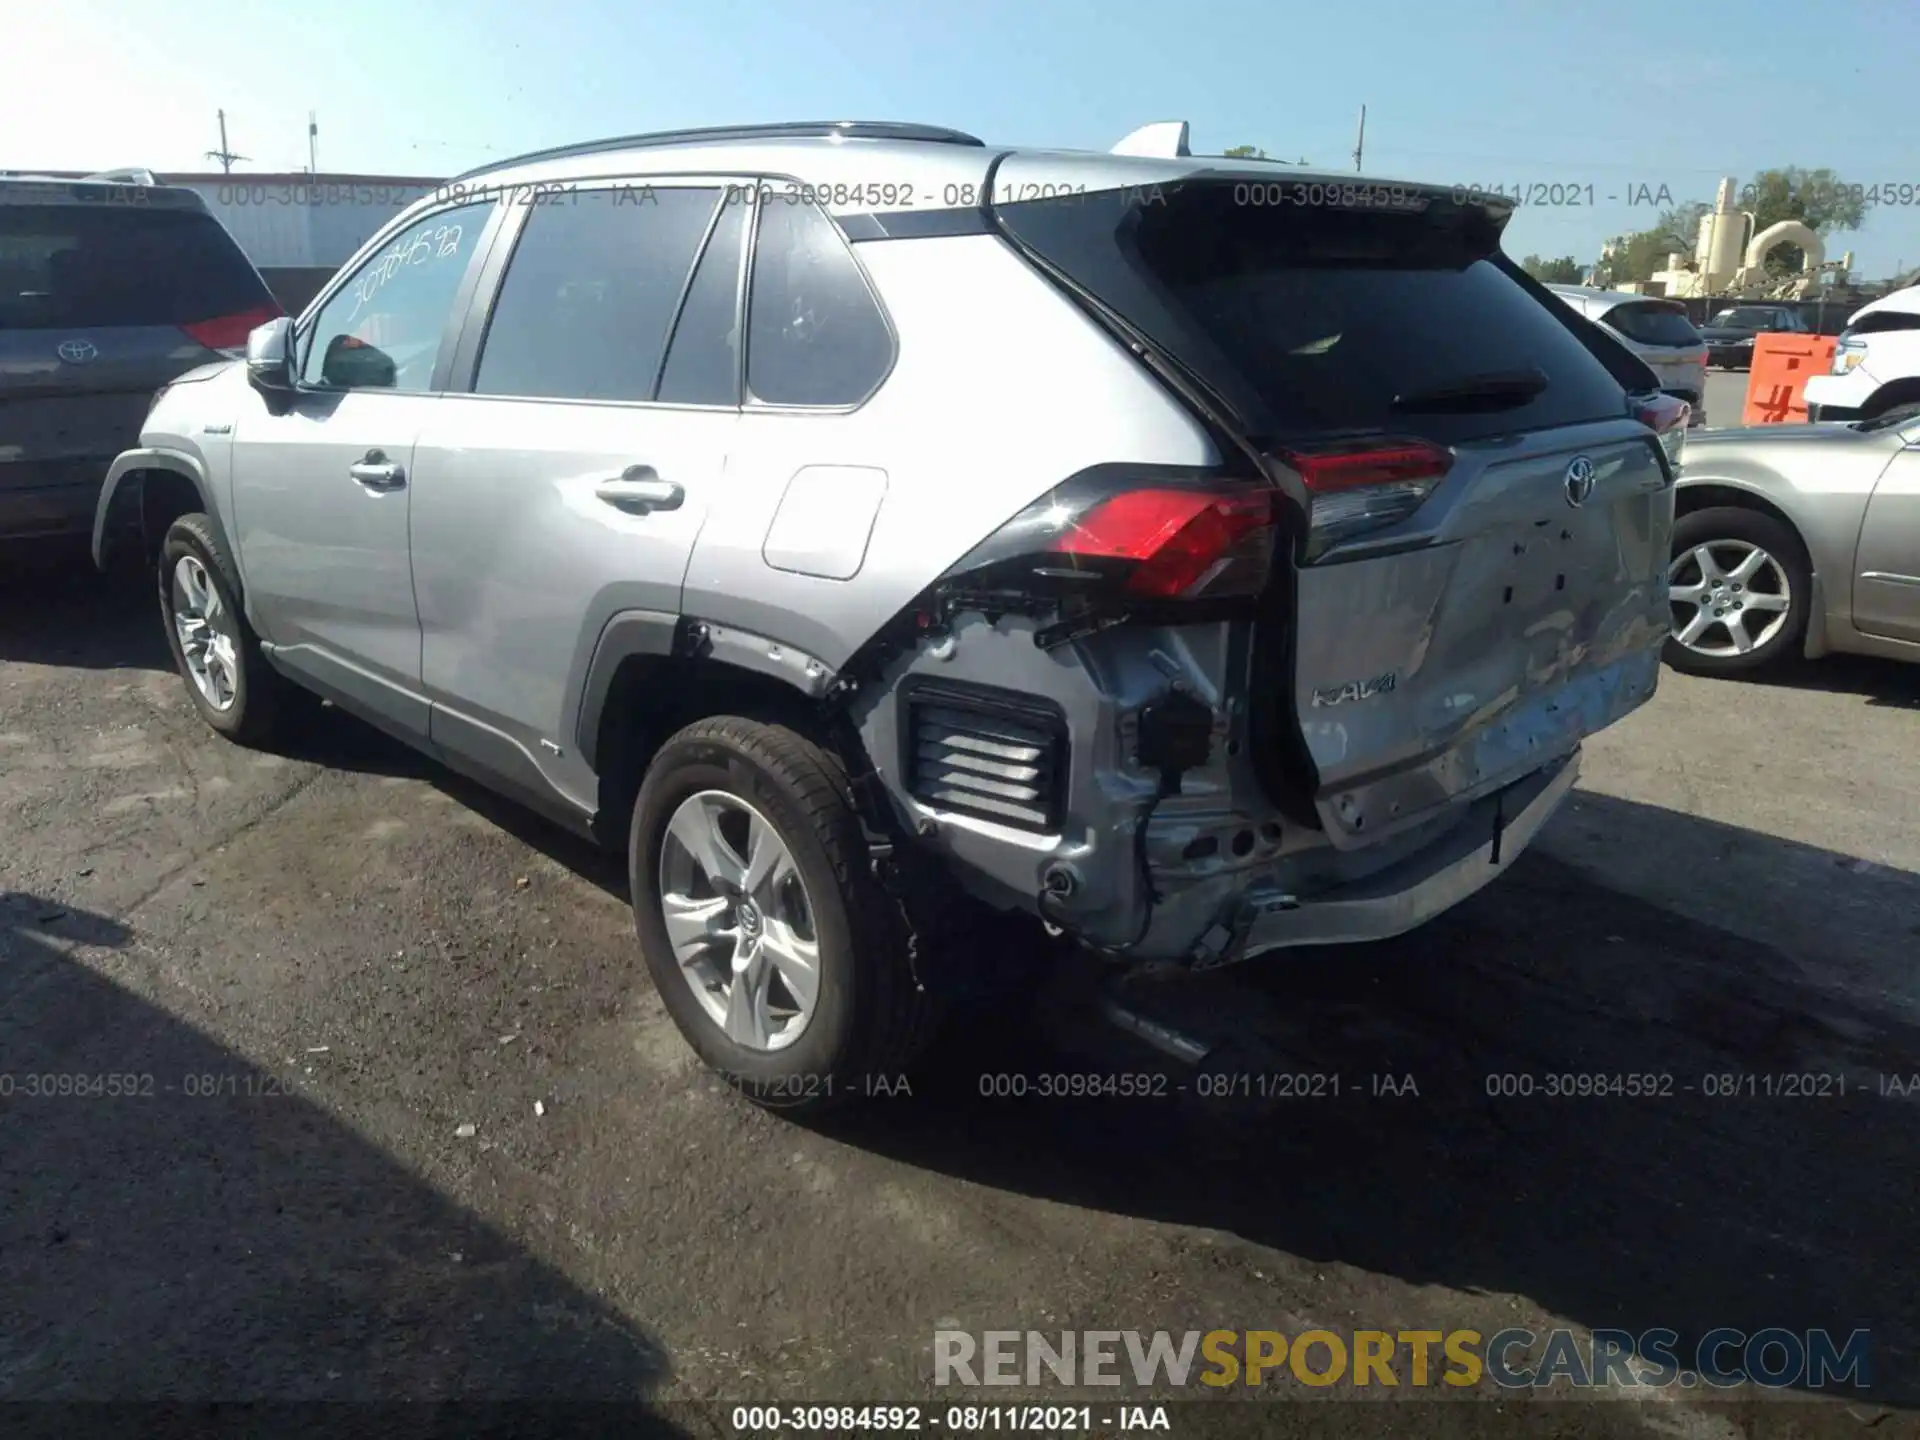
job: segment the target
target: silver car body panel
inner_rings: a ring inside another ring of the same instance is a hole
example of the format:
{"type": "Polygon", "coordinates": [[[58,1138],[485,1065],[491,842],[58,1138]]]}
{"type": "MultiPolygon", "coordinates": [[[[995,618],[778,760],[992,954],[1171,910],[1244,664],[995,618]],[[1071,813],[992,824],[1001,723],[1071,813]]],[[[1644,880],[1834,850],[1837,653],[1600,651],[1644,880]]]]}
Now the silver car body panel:
{"type": "Polygon", "coordinates": [[[899,610],[984,537],[1057,482],[1091,465],[1118,459],[1173,465],[1209,465],[1220,457],[1201,427],[1164,389],[996,237],[980,235],[868,244],[855,247],[897,331],[899,356],[884,387],[850,413],[751,409],[742,417],[727,464],[727,504],[708,517],[686,574],[683,608],[691,616],[783,638],[838,668],[899,610]],[[776,567],[765,556],[777,513],[793,476],[814,464],[878,470],[887,479],[858,572],[842,581],[776,567]],[[956,417],[955,396],[965,394],[970,413],[993,418],[979,425],[956,417]]]}
{"type": "Polygon", "coordinates": [[[1678,483],[1682,496],[1714,487],[1778,511],[1802,538],[1816,578],[1820,606],[1808,628],[1807,655],[1838,651],[1920,660],[1920,499],[1920,423],[1865,432],[1843,424],[1756,427],[1712,432],[1689,440],[1678,483]]]}

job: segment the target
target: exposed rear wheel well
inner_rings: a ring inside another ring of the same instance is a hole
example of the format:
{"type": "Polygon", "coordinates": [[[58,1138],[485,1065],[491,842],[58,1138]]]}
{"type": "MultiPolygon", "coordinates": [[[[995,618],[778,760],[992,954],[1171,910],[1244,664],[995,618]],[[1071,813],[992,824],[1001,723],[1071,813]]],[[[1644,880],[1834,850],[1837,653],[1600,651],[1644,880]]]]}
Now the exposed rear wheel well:
{"type": "Polygon", "coordinates": [[[642,776],[660,746],[680,728],[702,718],[729,715],[787,726],[833,754],[855,774],[865,763],[851,726],[835,725],[822,706],[781,680],[711,659],[640,654],[622,660],[611,680],[597,728],[594,758],[599,780],[596,832],[609,845],[623,844],[642,776]]]}
{"type": "Polygon", "coordinates": [[[1686,485],[1676,492],[1675,505],[1676,518],[1698,511],[1718,507],[1732,507],[1755,511],[1772,517],[1785,527],[1800,545],[1802,559],[1810,561],[1804,542],[1792,520],[1775,505],[1749,491],[1733,486],[1709,484],[1686,485]]]}

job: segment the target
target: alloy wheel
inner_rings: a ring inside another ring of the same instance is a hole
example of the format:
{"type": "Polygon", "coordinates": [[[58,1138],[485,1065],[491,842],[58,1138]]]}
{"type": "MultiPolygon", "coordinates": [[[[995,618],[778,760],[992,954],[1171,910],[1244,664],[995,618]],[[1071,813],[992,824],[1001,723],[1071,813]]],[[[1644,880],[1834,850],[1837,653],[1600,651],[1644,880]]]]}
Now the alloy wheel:
{"type": "Polygon", "coordinates": [[[814,1013],[819,993],[820,957],[812,903],[790,849],[770,820],[747,801],[725,791],[705,790],[686,798],[668,820],[659,865],[660,909],[679,970],[706,1014],[733,1041],[747,1050],[780,1051],[801,1037],[814,1013]]]}
{"type": "Polygon", "coordinates": [[[171,577],[170,600],[172,618],[190,679],[205,702],[214,710],[222,713],[232,708],[237,696],[239,639],[235,620],[199,558],[186,554],[177,561],[171,577]]]}
{"type": "Polygon", "coordinates": [[[1694,654],[1717,659],[1745,655],[1769,643],[1786,624],[1792,605],[1791,587],[1785,567],[1764,549],[1745,540],[1726,539],[1702,543],[1674,557],[1669,575],[1673,638],[1694,654]]]}

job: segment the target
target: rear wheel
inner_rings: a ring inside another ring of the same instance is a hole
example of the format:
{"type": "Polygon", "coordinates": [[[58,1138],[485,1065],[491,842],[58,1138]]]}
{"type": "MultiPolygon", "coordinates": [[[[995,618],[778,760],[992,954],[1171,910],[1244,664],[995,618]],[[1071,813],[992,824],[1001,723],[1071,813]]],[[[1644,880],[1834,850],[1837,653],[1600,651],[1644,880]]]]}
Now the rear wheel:
{"type": "Polygon", "coordinates": [[[635,806],[629,844],[630,885],[640,944],[658,994],[699,1057],[759,1104],[785,1110],[814,1110],[871,1089],[876,1076],[891,1081],[931,1038],[935,1007],[911,974],[900,915],[874,875],[844,775],[834,757],[791,729],[739,718],[719,717],[692,723],[665,742],[649,767],[635,806]]]}
{"type": "Polygon", "coordinates": [[[1670,576],[1671,633],[1663,653],[1668,663],[1682,672],[1713,676],[1745,673],[1780,662],[1798,652],[1807,625],[1811,598],[1811,573],[1798,538],[1789,527],[1768,514],[1736,507],[1714,507],[1685,515],[1675,523],[1670,576]]]}

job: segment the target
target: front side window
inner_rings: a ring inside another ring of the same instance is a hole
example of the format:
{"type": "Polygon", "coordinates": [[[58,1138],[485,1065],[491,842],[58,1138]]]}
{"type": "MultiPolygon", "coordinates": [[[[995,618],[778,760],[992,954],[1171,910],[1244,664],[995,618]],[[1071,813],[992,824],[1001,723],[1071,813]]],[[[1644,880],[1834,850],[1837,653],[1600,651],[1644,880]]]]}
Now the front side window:
{"type": "Polygon", "coordinates": [[[859,266],[835,224],[814,205],[775,199],[762,202],[749,295],[747,385],[754,399],[766,404],[840,406],[860,403],[883,381],[893,362],[893,337],[859,266]]]}
{"type": "Polygon", "coordinates": [[[611,401],[652,400],[669,334],[695,258],[708,232],[721,193],[715,188],[645,187],[567,193],[554,204],[533,207],[508,265],[482,347],[474,390],[487,395],[611,401]]]}
{"type": "Polygon", "coordinates": [[[490,202],[438,212],[406,227],[323,305],[306,340],[301,380],[307,384],[336,389],[381,389],[419,393],[429,389],[441,341],[462,279],[490,215],[490,202]]]}

